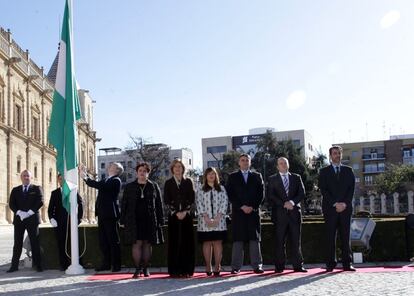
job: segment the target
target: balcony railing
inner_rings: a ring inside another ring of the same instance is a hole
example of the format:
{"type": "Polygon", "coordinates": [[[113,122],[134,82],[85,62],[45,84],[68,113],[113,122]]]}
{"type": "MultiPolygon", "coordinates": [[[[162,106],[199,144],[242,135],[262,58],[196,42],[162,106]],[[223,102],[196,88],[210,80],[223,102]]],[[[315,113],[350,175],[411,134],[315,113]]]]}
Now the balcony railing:
{"type": "Polygon", "coordinates": [[[364,154],[362,155],[362,159],[363,161],[376,160],[384,160],[386,156],[386,154],[384,153],[380,153],[376,154],[376,156],[371,155],[373,154],[364,154]]]}

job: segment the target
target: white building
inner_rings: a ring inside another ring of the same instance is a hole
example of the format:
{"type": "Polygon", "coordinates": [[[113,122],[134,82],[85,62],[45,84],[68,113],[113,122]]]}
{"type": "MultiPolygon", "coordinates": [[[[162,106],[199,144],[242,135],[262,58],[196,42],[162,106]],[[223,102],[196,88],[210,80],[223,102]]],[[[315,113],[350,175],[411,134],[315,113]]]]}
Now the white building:
{"type": "MultiPolygon", "coordinates": [[[[100,149],[100,152],[104,152],[106,154],[98,156],[98,173],[99,179],[104,179],[107,175],[107,169],[110,164],[114,162],[120,162],[124,168],[124,173],[121,177],[122,183],[127,183],[133,181],[136,177],[135,168],[137,164],[135,159],[130,156],[127,151],[120,148],[114,147],[106,148],[100,149]]],[[[179,149],[170,149],[169,154],[169,158],[170,162],[173,160],[178,158],[182,160],[187,170],[193,169],[193,153],[191,149],[187,148],[181,148],[179,149]]],[[[168,165],[167,167],[163,168],[162,173],[165,177],[170,177],[170,170],[168,165]]],[[[158,145],[166,145],[164,144],[155,144],[158,145]]]]}
{"type": "Polygon", "coordinates": [[[313,141],[312,137],[306,130],[275,131],[273,128],[256,128],[249,130],[249,135],[213,137],[202,139],[202,148],[203,170],[204,170],[208,167],[220,167],[223,158],[223,154],[232,150],[250,154],[253,158],[257,151],[257,143],[265,133],[269,130],[271,131],[278,141],[292,140],[294,144],[299,147],[303,147],[302,153],[305,158],[307,163],[311,164],[313,159],[316,155],[316,146],[313,141]]]}

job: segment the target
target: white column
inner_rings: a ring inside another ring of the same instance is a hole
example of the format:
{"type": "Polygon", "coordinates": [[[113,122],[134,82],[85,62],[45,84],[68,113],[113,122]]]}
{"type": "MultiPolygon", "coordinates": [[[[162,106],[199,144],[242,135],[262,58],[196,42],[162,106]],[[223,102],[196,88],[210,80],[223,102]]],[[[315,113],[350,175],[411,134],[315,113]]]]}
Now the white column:
{"type": "Polygon", "coordinates": [[[413,191],[409,191],[407,192],[408,200],[408,213],[414,213],[414,193],[413,191]]]}
{"type": "Polygon", "coordinates": [[[365,200],[364,196],[361,196],[360,199],[360,203],[359,207],[360,211],[364,211],[364,200],[365,200]]]}
{"type": "Polygon", "coordinates": [[[372,195],[368,198],[370,198],[370,213],[373,214],[375,213],[375,197],[376,196],[372,195]]]}
{"type": "Polygon", "coordinates": [[[396,191],[393,195],[394,205],[394,214],[398,214],[400,213],[399,204],[399,195],[396,191]]]}
{"type": "Polygon", "coordinates": [[[387,214],[386,201],[386,196],[383,192],[380,197],[381,199],[381,214],[387,214]]]}

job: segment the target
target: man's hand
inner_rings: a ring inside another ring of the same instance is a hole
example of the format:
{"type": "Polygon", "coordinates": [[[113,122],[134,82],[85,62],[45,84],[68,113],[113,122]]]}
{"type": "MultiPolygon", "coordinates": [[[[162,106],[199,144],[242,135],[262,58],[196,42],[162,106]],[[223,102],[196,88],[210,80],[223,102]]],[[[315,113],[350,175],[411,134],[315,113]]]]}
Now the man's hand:
{"type": "Polygon", "coordinates": [[[79,174],[81,178],[85,180],[88,177],[86,167],[82,164],[80,164],[78,168],[79,174]]]}
{"type": "Polygon", "coordinates": [[[53,218],[50,219],[50,225],[51,223],[52,227],[57,227],[58,225],[57,221],[53,218]]]}
{"type": "Polygon", "coordinates": [[[24,211],[18,210],[16,214],[16,215],[20,217],[21,221],[22,221],[28,217],[29,217],[28,213],[24,211]]]}
{"type": "Polygon", "coordinates": [[[284,208],[288,210],[293,210],[294,207],[290,201],[286,201],[284,204],[284,208]]]}
{"type": "Polygon", "coordinates": [[[342,202],[337,202],[335,208],[336,206],[336,212],[340,213],[343,212],[346,208],[346,204],[342,202]]]}
{"type": "Polygon", "coordinates": [[[250,214],[253,210],[253,208],[245,205],[241,207],[241,210],[246,214],[250,214]]]}

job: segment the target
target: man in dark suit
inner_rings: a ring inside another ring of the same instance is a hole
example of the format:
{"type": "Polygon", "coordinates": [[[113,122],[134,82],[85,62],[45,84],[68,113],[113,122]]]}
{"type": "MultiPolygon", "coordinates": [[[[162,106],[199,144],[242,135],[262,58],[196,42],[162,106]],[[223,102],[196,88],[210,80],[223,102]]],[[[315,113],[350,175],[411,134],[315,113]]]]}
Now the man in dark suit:
{"type": "Polygon", "coordinates": [[[323,196],[322,207],[326,228],[327,250],[327,256],[326,269],[328,272],[333,271],[336,265],[336,235],[338,229],[341,240],[342,246],[342,263],[344,271],[355,271],[355,269],[351,264],[350,229],[352,210],[352,202],[355,185],[355,177],[352,168],[341,164],[342,156],[342,147],[338,146],[334,146],[329,149],[329,153],[331,161],[331,165],[321,169],[319,179],[319,187],[323,196]]]}
{"type": "Polygon", "coordinates": [[[14,227],[14,238],[13,255],[10,269],[6,272],[12,272],[17,271],[22,250],[24,232],[27,230],[31,245],[33,264],[37,271],[43,271],[41,263],[38,226],[40,222],[39,210],[43,205],[43,195],[41,187],[31,184],[31,180],[32,176],[30,171],[25,170],[20,174],[22,185],[13,188],[10,195],[9,206],[14,213],[13,223],[14,227]]]}
{"type": "MultiPolygon", "coordinates": [[[[58,178],[58,183],[60,187],[51,192],[51,196],[48,209],[48,214],[51,225],[55,228],[55,232],[57,241],[59,256],[60,267],[62,271],[67,269],[70,264],[70,258],[66,254],[66,241],[70,245],[69,241],[70,233],[70,216],[67,211],[64,207],[62,203],[62,184],[63,178],[59,173],[58,178]]],[[[82,199],[79,194],[77,196],[78,210],[77,214],[78,218],[78,225],[83,217],[83,204],[82,199]]]]}
{"type": "Polygon", "coordinates": [[[251,161],[250,155],[246,154],[241,154],[239,158],[239,164],[240,170],[230,174],[226,188],[230,202],[232,203],[232,231],[233,237],[232,260],[232,274],[238,274],[243,264],[244,252],[244,243],[249,242],[250,261],[255,273],[263,273],[262,264],[262,257],[260,248],[261,232],[259,209],[264,197],[264,186],[261,174],[250,171],[251,161]]]}
{"type": "Polygon", "coordinates": [[[120,240],[118,230],[118,221],[120,217],[118,196],[121,189],[121,180],[119,177],[123,172],[123,166],[119,163],[111,163],[108,168],[108,177],[99,181],[92,180],[88,175],[84,167],[80,166],[81,174],[88,186],[98,189],[98,194],[95,207],[95,214],[98,218],[98,228],[100,248],[103,256],[103,260],[101,265],[94,270],[101,271],[110,270],[112,264],[112,272],[117,272],[121,270],[121,263],[120,240]]]}
{"type": "Polygon", "coordinates": [[[301,227],[302,219],[300,202],[305,198],[305,190],[300,176],[289,172],[289,164],[288,159],[284,157],[280,157],[277,161],[277,167],[279,172],[269,178],[268,193],[268,202],[272,209],[272,220],[275,225],[276,235],[276,247],[275,272],[280,273],[284,271],[285,267],[285,247],[287,234],[289,235],[291,251],[292,263],[295,272],[308,272],[303,266],[303,259],[301,251],[301,227]]]}

